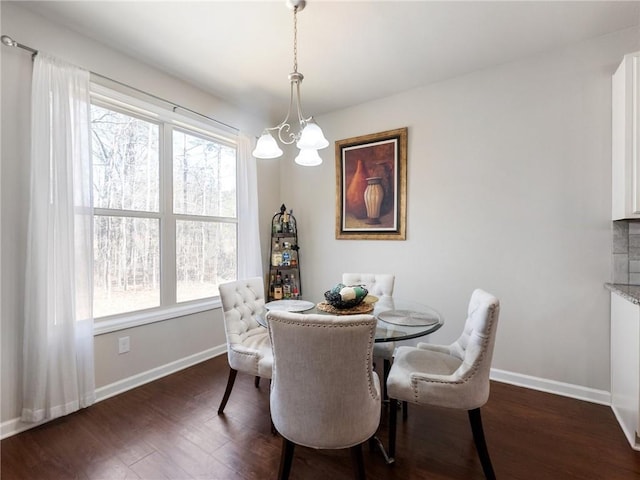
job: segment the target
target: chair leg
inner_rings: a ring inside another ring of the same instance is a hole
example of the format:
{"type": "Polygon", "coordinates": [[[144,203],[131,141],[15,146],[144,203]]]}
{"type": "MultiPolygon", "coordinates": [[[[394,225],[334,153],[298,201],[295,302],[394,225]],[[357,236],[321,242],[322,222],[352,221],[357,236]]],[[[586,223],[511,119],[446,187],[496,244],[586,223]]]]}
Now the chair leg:
{"type": "Polygon", "coordinates": [[[228,380],[225,392],[223,396],[222,400],[218,409],[218,414],[222,414],[229,398],[232,389],[238,372],[234,369],[230,368],[228,380]]]}
{"type": "Polygon", "coordinates": [[[260,381],[260,377],[258,376],[256,376],[254,382],[255,387],[258,388],[259,388],[260,381]]]}
{"type": "Polygon", "coordinates": [[[468,414],[471,426],[475,444],[481,463],[485,476],[489,480],[495,480],[496,476],[491,462],[486,443],[481,418],[480,407],[469,411],[468,414]]]}
{"type": "Polygon", "coordinates": [[[384,400],[388,400],[387,386],[387,381],[389,374],[391,366],[391,364],[390,360],[386,359],[384,359],[383,364],[383,398],[384,400]]]}
{"type": "Polygon", "coordinates": [[[292,463],[295,444],[289,440],[283,437],[280,463],[278,477],[279,480],[288,480],[290,472],[292,463]]]}
{"type": "Polygon", "coordinates": [[[403,421],[406,421],[408,417],[408,403],[407,401],[403,401],[402,403],[402,407],[403,413],[402,415],[403,421]]]}
{"type": "Polygon", "coordinates": [[[368,439],[369,449],[371,451],[375,450],[375,449],[377,445],[375,433],[373,436],[368,439]]]}
{"type": "Polygon", "coordinates": [[[364,462],[362,448],[362,443],[350,448],[352,458],[354,466],[355,472],[355,476],[356,480],[364,480],[366,479],[364,466],[364,462]]]}
{"type": "Polygon", "coordinates": [[[391,458],[395,458],[396,441],[397,419],[397,401],[393,399],[389,399],[389,410],[390,414],[389,419],[389,443],[388,456],[391,458]]]}

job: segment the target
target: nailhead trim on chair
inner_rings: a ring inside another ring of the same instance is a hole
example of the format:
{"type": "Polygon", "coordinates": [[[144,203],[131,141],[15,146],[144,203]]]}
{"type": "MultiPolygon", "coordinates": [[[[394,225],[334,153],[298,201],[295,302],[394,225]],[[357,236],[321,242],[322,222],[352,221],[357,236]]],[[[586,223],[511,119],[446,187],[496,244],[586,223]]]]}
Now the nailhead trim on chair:
{"type": "MultiPolygon", "coordinates": [[[[350,328],[352,327],[366,325],[365,323],[352,323],[347,325],[341,324],[333,324],[329,325],[325,324],[301,323],[298,321],[278,319],[278,321],[285,324],[296,325],[301,325],[304,327],[327,328],[350,328]]],[[[368,386],[369,392],[372,398],[376,398],[375,394],[375,390],[371,381],[372,375],[368,375],[368,386]]],[[[370,347],[368,351],[372,351],[372,346],[374,342],[374,332],[369,334],[369,339],[368,343],[370,347]]],[[[367,354],[367,366],[372,364],[371,354],[367,354]]]]}

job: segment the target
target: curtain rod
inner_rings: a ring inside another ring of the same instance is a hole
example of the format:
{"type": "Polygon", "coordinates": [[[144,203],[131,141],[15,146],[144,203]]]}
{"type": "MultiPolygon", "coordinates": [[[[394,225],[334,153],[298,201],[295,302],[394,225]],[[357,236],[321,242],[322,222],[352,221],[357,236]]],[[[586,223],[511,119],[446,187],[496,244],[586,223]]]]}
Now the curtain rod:
{"type": "MultiPolygon", "coordinates": [[[[89,72],[93,75],[117,84],[170,105],[174,113],[178,108],[184,110],[193,114],[204,118],[216,123],[234,131],[239,133],[239,129],[216,119],[203,114],[186,107],[177,104],[124,83],[106,76],[105,76],[92,71],[89,72]]],[[[38,50],[32,48],[14,41],[10,36],[2,35],[0,41],[6,46],[13,47],[17,47],[25,50],[31,52],[32,57],[38,54],[38,50]]]]}

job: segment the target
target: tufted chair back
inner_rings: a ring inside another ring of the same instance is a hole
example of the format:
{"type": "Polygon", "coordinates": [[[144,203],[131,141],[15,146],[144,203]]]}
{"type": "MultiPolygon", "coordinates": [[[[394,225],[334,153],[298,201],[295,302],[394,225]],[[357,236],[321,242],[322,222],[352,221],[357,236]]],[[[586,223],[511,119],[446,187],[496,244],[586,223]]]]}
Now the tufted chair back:
{"type": "Polygon", "coordinates": [[[283,438],[283,451],[279,478],[287,478],[295,445],[321,449],[334,449],[351,448],[358,460],[355,467],[363,470],[361,444],[373,436],[379,426],[381,402],[379,378],[372,368],[372,353],[377,320],[371,315],[336,316],[316,314],[307,315],[282,311],[268,311],[267,320],[274,358],[270,403],[273,424],[283,438]]]}
{"type": "Polygon", "coordinates": [[[470,409],[484,405],[489,398],[489,381],[491,365],[495,342],[500,307],[497,299],[490,294],[477,288],[473,293],[469,302],[467,318],[461,335],[456,341],[447,347],[448,354],[462,361],[453,374],[461,381],[474,384],[473,395],[468,395],[465,401],[465,408],[470,409]]]}
{"type": "Polygon", "coordinates": [[[222,414],[231,393],[235,380],[238,371],[256,376],[255,384],[258,388],[260,377],[271,378],[273,359],[268,334],[265,328],[260,325],[254,317],[259,314],[264,314],[265,295],[264,284],[260,276],[223,284],[219,286],[227,343],[227,352],[230,369],[227,387],[218,410],[218,414],[222,414]]]}
{"type": "Polygon", "coordinates": [[[231,368],[262,377],[271,378],[272,359],[266,330],[257,321],[254,317],[264,309],[265,298],[263,281],[261,277],[254,277],[249,279],[226,283],[219,286],[228,348],[228,359],[231,368]]]}
{"type": "Polygon", "coordinates": [[[343,273],[342,278],[342,283],[346,285],[363,285],[369,292],[369,294],[376,296],[380,298],[387,296],[393,296],[395,276],[391,274],[356,273],[343,273]]]}

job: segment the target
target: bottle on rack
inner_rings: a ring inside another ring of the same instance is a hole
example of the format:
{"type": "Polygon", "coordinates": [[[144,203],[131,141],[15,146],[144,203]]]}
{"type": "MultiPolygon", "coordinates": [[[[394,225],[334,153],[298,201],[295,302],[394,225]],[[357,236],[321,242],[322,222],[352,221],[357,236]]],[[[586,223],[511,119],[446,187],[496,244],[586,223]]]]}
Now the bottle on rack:
{"type": "Polygon", "coordinates": [[[295,217],[293,217],[293,211],[292,208],[289,212],[288,221],[288,233],[296,234],[297,232],[295,217]]]}
{"type": "Polygon", "coordinates": [[[269,298],[274,298],[275,277],[275,275],[273,274],[271,274],[270,278],[269,289],[269,298]]]}
{"type": "Polygon", "coordinates": [[[289,233],[290,231],[290,225],[289,227],[290,219],[289,215],[285,210],[284,214],[282,216],[282,233],[289,233]]]}
{"type": "Polygon", "coordinates": [[[290,299],[292,298],[291,287],[290,278],[288,274],[285,274],[285,276],[283,286],[283,298],[286,299],[290,299]]]}
{"type": "Polygon", "coordinates": [[[291,255],[290,260],[290,266],[295,267],[298,265],[298,257],[297,252],[298,248],[297,245],[292,245],[294,246],[290,246],[291,255]]]}
{"type": "MultiPolygon", "coordinates": [[[[279,221],[273,223],[273,233],[275,234],[282,233],[282,222],[281,215],[279,221]]],[[[277,212],[276,215],[278,215],[277,212]]]]}
{"type": "Polygon", "coordinates": [[[281,266],[283,261],[283,256],[282,251],[280,248],[279,240],[276,239],[273,248],[271,261],[271,265],[274,266],[281,266]]]}
{"type": "Polygon", "coordinates": [[[289,242],[283,242],[283,249],[281,255],[281,265],[284,266],[291,266],[292,250],[290,249],[290,245],[289,242]]]}
{"type": "Polygon", "coordinates": [[[293,274],[292,273],[290,277],[291,287],[291,298],[296,300],[299,299],[299,291],[297,282],[293,274]]]}
{"type": "Polygon", "coordinates": [[[274,300],[281,300],[283,297],[283,287],[281,275],[279,271],[278,271],[276,275],[276,277],[274,285],[274,291],[273,296],[274,300]]]}

